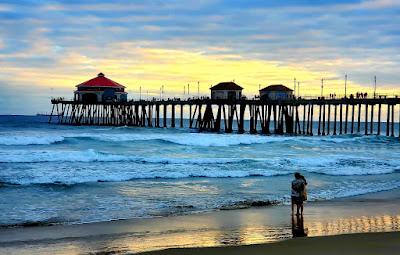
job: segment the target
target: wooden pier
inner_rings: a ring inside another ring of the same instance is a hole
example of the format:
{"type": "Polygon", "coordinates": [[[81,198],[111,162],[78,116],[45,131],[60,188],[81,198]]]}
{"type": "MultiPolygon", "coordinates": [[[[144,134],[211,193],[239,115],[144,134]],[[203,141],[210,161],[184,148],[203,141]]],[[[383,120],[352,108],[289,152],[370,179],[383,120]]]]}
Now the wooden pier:
{"type": "MultiPolygon", "coordinates": [[[[239,133],[264,134],[323,135],[335,135],[361,133],[361,125],[364,125],[363,134],[367,135],[374,134],[378,135],[395,136],[395,123],[399,123],[400,117],[395,121],[395,109],[399,113],[400,98],[343,99],[293,99],[281,101],[241,100],[222,100],[200,99],[183,100],[139,101],[132,101],[121,103],[85,103],[76,101],[52,100],[52,111],[48,122],[71,125],[126,126],[165,128],[169,127],[192,128],[202,131],[221,132],[230,133],[235,132],[239,133]],[[385,131],[381,125],[385,120],[382,116],[386,117],[385,131]],[[190,116],[184,119],[184,111],[190,116]],[[313,129],[313,124],[318,125],[316,130],[313,129]],[[179,116],[175,113],[179,107],[179,116]],[[361,116],[365,116],[362,123],[361,116]]],[[[397,135],[400,135],[400,124],[398,128],[397,135]]]]}

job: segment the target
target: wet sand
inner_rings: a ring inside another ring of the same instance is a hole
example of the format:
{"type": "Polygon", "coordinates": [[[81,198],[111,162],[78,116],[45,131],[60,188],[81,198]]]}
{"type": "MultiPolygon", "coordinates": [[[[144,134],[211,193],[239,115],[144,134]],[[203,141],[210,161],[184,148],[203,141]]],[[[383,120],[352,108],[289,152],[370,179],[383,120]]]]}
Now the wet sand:
{"type": "MultiPolygon", "coordinates": [[[[321,245],[330,240],[338,240],[342,243],[342,238],[349,240],[349,248],[354,240],[367,238],[364,244],[369,245],[389,237],[378,235],[345,235],[327,239],[311,238],[302,238],[281,242],[276,242],[292,238],[293,234],[298,235],[305,233],[310,237],[336,235],[354,233],[385,232],[400,231],[400,189],[396,190],[330,201],[312,202],[306,204],[304,219],[291,218],[289,206],[275,206],[238,210],[220,211],[190,215],[148,219],[137,219],[75,225],[62,225],[0,229],[0,254],[77,254],[111,252],[122,253],[134,253],[171,248],[206,247],[225,246],[229,254],[233,254],[231,249],[248,249],[237,246],[271,243],[275,243],[272,247],[282,247],[287,243],[291,245],[303,245],[310,241],[315,246],[321,245]]],[[[390,242],[382,242],[384,247],[390,247],[398,250],[398,246],[392,247],[390,242]]],[[[398,234],[388,234],[398,240],[398,234]]],[[[172,251],[165,251],[158,254],[168,254],[172,251]]],[[[270,247],[269,245],[263,245],[259,247],[270,247]]],[[[391,254],[384,252],[380,254],[391,254]]]]}
{"type": "Polygon", "coordinates": [[[295,239],[288,240],[269,244],[261,244],[242,246],[213,247],[209,248],[198,248],[172,249],[141,253],[144,255],[182,255],[186,254],[199,255],[240,255],[244,254],[251,255],[255,254],[282,255],[280,254],[291,255],[303,254],[312,255],[318,255],[322,254],[327,255],[347,254],[358,255],[372,255],[383,254],[387,255],[400,253],[400,232],[391,232],[387,233],[372,233],[352,234],[295,239]]]}

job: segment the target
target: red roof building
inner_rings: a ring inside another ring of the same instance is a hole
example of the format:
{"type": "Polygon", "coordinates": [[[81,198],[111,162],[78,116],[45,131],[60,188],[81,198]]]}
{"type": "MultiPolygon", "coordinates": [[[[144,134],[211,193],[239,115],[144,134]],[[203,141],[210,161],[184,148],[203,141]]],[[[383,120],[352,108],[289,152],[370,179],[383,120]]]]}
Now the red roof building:
{"type": "Polygon", "coordinates": [[[77,101],[92,103],[101,102],[122,102],[127,101],[127,94],[125,91],[125,86],[114,81],[106,77],[103,73],[99,73],[95,78],[91,79],[80,84],[76,85],[77,89],[74,93],[74,100],[77,101]]]}

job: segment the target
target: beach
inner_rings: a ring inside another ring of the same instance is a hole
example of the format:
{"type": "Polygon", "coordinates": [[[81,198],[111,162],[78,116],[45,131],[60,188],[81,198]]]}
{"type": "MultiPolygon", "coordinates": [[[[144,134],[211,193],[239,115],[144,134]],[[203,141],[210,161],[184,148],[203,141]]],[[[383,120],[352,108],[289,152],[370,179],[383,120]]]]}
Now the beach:
{"type": "Polygon", "coordinates": [[[2,0],[0,4],[0,178],[0,255],[92,255],[127,254],[150,255],[197,254],[201,255],[270,254],[400,255],[400,0],[304,1],[154,0],[116,1],[2,0]]]}
{"type": "MultiPolygon", "coordinates": [[[[177,248],[197,247],[199,248],[186,250],[167,250],[148,254],[225,254],[239,254],[243,251],[249,254],[257,254],[261,251],[280,252],[284,249],[289,255],[294,246],[305,247],[307,253],[316,254],[326,245],[343,247],[342,254],[398,254],[399,248],[400,213],[400,189],[388,192],[382,192],[330,201],[312,202],[306,204],[303,226],[308,237],[293,238],[293,229],[298,227],[297,223],[292,222],[289,206],[270,206],[237,210],[225,210],[189,215],[147,219],[125,220],[109,222],[74,225],[64,225],[8,228],[0,230],[0,254],[101,254],[106,253],[126,254],[177,248]],[[222,248],[204,250],[199,247],[222,247],[222,248]],[[376,232],[394,232],[379,235],[369,234],[376,232]],[[321,236],[333,236],[328,238],[313,238],[321,236]],[[360,235],[351,235],[355,233],[363,233],[360,235]],[[360,253],[367,250],[371,253],[360,253]],[[340,242],[340,246],[335,245],[340,242]]],[[[330,250],[331,254],[337,250],[330,250]]]]}

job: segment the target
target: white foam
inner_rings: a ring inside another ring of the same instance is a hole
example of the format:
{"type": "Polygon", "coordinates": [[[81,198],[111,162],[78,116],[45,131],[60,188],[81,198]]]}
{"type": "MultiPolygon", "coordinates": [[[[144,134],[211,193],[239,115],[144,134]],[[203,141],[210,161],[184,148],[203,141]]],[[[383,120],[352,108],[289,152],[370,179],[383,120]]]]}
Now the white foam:
{"type": "Polygon", "coordinates": [[[28,163],[51,162],[130,162],[145,163],[168,164],[216,164],[237,163],[254,159],[246,158],[176,158],[154,157],[141,157],[133,155],[119,155],[100,152],[92,149],[82,151],[73,151],[41,150],[14,150],[0,151],[0,163],[28,163]]]}
{"type": "Polygon", "coordinates": [[[345,176],[356,175],[372,175],[392,173],[400,168],[400,163],[395,157],[391,158],[386,158],[378,157],[376,158],[363,155],[346,155],[340,154],[338,155],[328,155],[300,157],[288,159],[290,163],[304,171],[330,175],[341,175],[345,176]]]}
{"type": "Polygon", "coordinates": [[[327,143],[337,143],[356,142],[365,140],[369,141],[374,138],[363,136],[336,136],[324,137],[316,136],[312,137],[296,136],[274,136],[242,134],[226,134],[204,133],[184,133],[178,132],[172,133],[167,131],[158,133],[151,132],[143,132],[134,133],[130,132],[118,133],[91,133],[68,135],[66,137],[85,137],[108,142],[126,142],[145,141],[158,140],[176,144],[190,146],[213,147],[223,147],[239,145],[265,144],[274,143],[280,143],[290,141],[300,144],[318,145],[322,142],[327,143]]]}
{"type": "Polygon", "coordinates": [[[195,133],[160,134],[104,134],[98,135],[88,134],[84,134],[81,136],[89,137],[103,141],[118,142],[143,141],[156,140],[160,140],[181,145],[210,147],[211,146],[230,146],[244,144],[242,145],[259,144],[284,141],[294,139],[294,137],[286,137],[253,135],[241,134],[243,135],[233,134],[217,134],[195,133]]]}
{"type": "Polygon", "coordinates": [[[337,198],[349,197],[354,196],[377,192],[390,190],[400,188],[400,181],[396,180],[389,181],[366,182],[360,181],[346,181],[338,183],[335,187],[327,188],[313,191],[311,188],[309,191],[309,201],[320,200],[329,200],[337,198]]]}
{"type": "Polygon", "coordinates": [[[204,133],[170,132],[170,130],[162,130],[163,132],[146,132],[135,130],[126,130],[126,126],[119,128],[112,128],[108,129],[99,128],[92,130],[95,132],[87,132],[87,129],[82,129],[87,133],[78,132],[78,130],[63,131],[59,130],[46,133],[40,132],[37,133],[32,131],[17,133],[0,133],[0,145],[49,145],[54,143],[61,142],[68,138],[88,138],[95,139],[99,141],[110,142],[126,142],[145,141],[158,140],[186,146],[219,147],[223,147],[239,145],[266,144],[271,143],[279,143],[289,141],[293,141],[299,144],[318,144],[322,142],[327,143],[340,143],[360,141],[365,139],[370,140],[370,137],[358,136],[305,137],[299,136],[273,136],[242,134],[226,134],[204,133]]]}
{"type": "MultiPolygon", "coordinates": [[[[298,170],[330,175],[368,175],[385,174],[394,172],[400,168],[400,164],[396,158],[371,158],[361,155],[322,155],[318,156],[308,155],[298,155],[284,158],[278,157],[263,158],[209,157],[175,157],[159,156],[145,157],[133,154],[115,154],[98,151],[91,149],[78,151],[72,150],[10,150],[0,150],[0,163],[32,163],[55,162],[131,162],[139,164],[155,164],[196,165],[208,165],[241,164],[246,171],[243,175],[234,177],[246,176],[256,174],[265,175],[265,172],[256,173],[252,173],[255,168],[264,169],[271,171],[278,171],[274,174],[290,173],[298,170]]],[[[222,170],[221,174],[205,174],[205,176],[216,177],[234,176],[234,174],[222,170]]],[[[185,177],[191,176],[186,174],[185,177]]],[[[159,176],[164,178],[164,175],[159,176]]]]}

